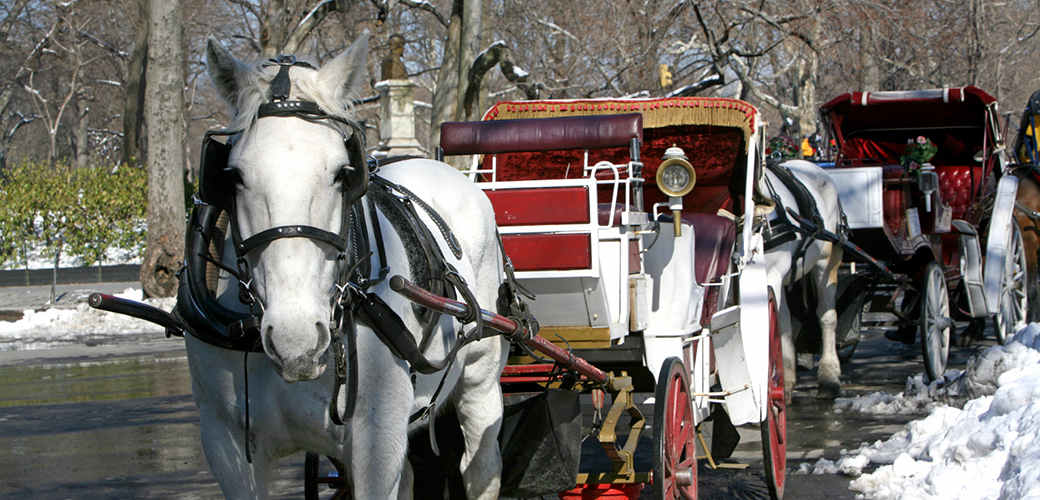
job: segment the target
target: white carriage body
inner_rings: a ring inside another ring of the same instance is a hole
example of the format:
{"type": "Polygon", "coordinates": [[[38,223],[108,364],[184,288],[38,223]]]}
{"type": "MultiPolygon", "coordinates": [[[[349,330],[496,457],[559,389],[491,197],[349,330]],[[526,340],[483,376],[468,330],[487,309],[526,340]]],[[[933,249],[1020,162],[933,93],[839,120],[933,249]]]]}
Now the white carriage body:
{"type": "MultiPolygon", "coordinates": [[[[680,236],[674,236],[670,223],[654,231],[658,208],[670,209],[665,202],[646,207],[654,216],[640,210],[643,179],[627,175],[642,168],[637,150],[624,162],[595,148],[581,150],[580,162],[568,163],[563,176],[516,180],[502,175],[498,153],[489,146],[474,157],[469,171],[495,205],[506,250],[516,266],[517,282],[537,296],[529,304],[545,338],[554,341],[564,337],[573,348],[605,348],[624,344],[631,332],[641,334],[643,363],[655,378],[667,358],[680,357],[689,369],[697,423],[709,415],[709,402],[724,402],[734,424],[757,423],[765,419],[770,317],[761,236],[749,230],[718,251],[721,271],[712,274],[710,283],[697,282],[698,228],[684,220],[680,236]],[[559,211],[544,218],[526,216],[514,205],[534,191],[540,194],[532,199],[551,200],[559,211]],[[718,287],[720,294],[740,294],[728,301],[736,304],[703,317],[710,287],[718,287]],[[548,256],[545,261],[531,262],[526,254],[539,247],[517,244],[524,239],[542,238],[551,247],[534,252],[548,256]],[[590,261],[576,263],[556,253],[587,252],[590,261]],[[718,381],[723,390],[711,394],[710,387],[718,381]],[[715,367],[709,362],[714,347],[715,367]],[[564,212],[583,214],[577,218],[564,212]]],[[[756,168],[762,127],[757,110],[741,101],[688,99],[603,101],[550,101],[516,104],[544,110],[564,110],[592,103],[603,113],[585,112],[579,115],[615,115],[639,111],[645,117],[660,107],[701,106],[713,113],[731,113],[741,121],[726,124],[740,131],[742,149],[734,155],[744,163],[731,167],[746,174],[742,196],[744,214],[754,214],[751,190],[761,170],[756,168]]],[[[504,117],[508,103],[501,103],[486,114],[485,121],[504,117]]],[[[660,162],[660,157],[645,157],[646,162],[660,162]]],[[[753,228],[750,221],[736,224],[753,228]]],[[[712,212],[701,217],[720,218],[712,212]]],[[[566,112],[552,116],[575,116],[566,112]]]]}

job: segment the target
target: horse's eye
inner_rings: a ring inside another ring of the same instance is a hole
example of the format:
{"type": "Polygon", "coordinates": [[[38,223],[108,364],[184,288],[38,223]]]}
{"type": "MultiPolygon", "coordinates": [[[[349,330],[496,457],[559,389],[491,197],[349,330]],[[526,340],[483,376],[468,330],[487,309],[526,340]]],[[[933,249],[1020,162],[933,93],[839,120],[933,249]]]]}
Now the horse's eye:
{"type": "Polygon", "coordinates": [[[346,182],[348,176],[354,169],[348,165],[343,165],[338,169],[333,181],[337,184],[342,184],[346,182]]]}
{"type": "Polygon", "coordinates": [[[229,167],[227,170],[229,178],[233,185],[237,187],[243,185],[243,181],[240,170],[234,167],[229,167]]]}

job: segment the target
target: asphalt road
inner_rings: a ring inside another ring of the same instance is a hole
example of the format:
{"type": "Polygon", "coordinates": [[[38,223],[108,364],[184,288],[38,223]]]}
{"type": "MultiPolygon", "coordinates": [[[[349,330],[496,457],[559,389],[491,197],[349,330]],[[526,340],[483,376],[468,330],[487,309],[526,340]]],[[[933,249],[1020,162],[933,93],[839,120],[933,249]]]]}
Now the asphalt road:
{"type": "MultiPolygon", "coordinates": [[[[183,341],[152,334],[118,339],[93,338],[81,344],[36,351],[0,351],[0,471],[0,499],[222,498],[208,469],[198,439],[198,415],[192,399],[183,341]]],[[[821,457],[836,460],[843,450],[888,437],[917,415],[877,416],[834,411],[831,403],[815,400],[814,371],[801,372],[788,416],[788,471],[797,470],[801,462],[814,463],[821,457]]],[[[894,394],[903,390],[907,377],[922,372],[919,345],[907,346],[885,340],[879,331],[867,331],[853,359],[842,367],[847,396],[883,391],[894,394]]],[[[700,498],[768,499],[764,478],[758,428],[741,428],[742,442],[727,463],[750,465],[745,470],[710,470],[702,460],[698,475],[700,498]]],[[[838,475],[798,475],[788,473],[786,499],[832,498],[856,498],[848,488],[849,478],[838,475]]],[[[302,498],[303,454],[287,457],[275,483],[273,498],[302,498]]],[[[967,357],[981,348],[954,349],[949,366],[962,368],[967,357]]]]}

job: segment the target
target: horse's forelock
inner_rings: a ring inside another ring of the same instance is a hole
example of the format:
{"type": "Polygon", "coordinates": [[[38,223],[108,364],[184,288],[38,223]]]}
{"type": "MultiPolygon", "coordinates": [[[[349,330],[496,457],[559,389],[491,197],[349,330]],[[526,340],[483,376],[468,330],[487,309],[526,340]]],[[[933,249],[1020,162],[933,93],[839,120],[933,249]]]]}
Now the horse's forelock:
{"type": "MultiPolygon", "coordinates": [[[[278,65],[271,65],[265,61],[254,63],[252,70],[240,76],[238,101],[239,107],[228,129],[248,132],[256,121],[259,107],[267,101],[269,88],[279,69],[278,65]]],[[[318,72],[300,67],[295,67],[289,72],[291,84],[290,99],[314,102],[327,114],[356,125],[355,111],[353,100],[358,98],[356,95],[345,101],[326,94],[317,83],[316,79],[318,72]]]]}

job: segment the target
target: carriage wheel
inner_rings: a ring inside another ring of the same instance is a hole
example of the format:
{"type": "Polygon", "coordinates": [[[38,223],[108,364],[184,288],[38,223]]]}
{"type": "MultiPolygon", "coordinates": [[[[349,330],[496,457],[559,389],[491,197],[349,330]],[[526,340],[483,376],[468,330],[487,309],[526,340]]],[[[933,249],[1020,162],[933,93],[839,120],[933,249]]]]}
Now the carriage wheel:
{"type": "Polygon", "coordinates": [[[692,398],[687,370],[679,358],[671,357],[664,362],[658,381],[655,402],[653,428],[654,451],[652,477],[654,500],[697,499],[697,469],[695,440],[696,432],[693,413],[692,398]]]}
{"type": "Polygon", "coordinates": [[[346,468],[341,462],[330,457],[329,458],[336,470],[336,474],[325,478],[321,477],[320,472],[320,462],[321,458],[318,454],[307,452],[305,456],[304,481],[304,495],[305,500],[319,500],[319,485],[324,482],[336,488],[329,500],[342,500],[350,498],[350,492],[347,484],[344,478],[346,478],[346,468]]]}
{"type": "Polygon", "coordinates": [[[319,496],[318,491],[319,463],[319,457],[317,454],[308,452],[305,457],[304,486],[305,500],[318,500],[319,496]]]}
{"type": "Polygon", "coordinates": [[[786,410],[783,365],[783,358],[776,302],[772,289],[769,289],[769,376],[767,389],[768,403],[767,414],[761,426],[764,464],[768,488],[772,499],[779,500],[783,498],[786,473],[786,410]]]}
{"type": "Polygon", "coordinates": [[[1026,273],[1027,265],[1024,244],[1017,220],[1011,222],[1012,234],[1009,258],[1005,262],[1005,267],[1001,285],[998,314],[994,317],[996,337],[1000,345],[1004,345],[1008,336],[1014,333],[1016,327],[1026,319],[1027,310],[1026,273]]]}
{"type": "Polygon", "coordinates": [[[920,298],[920,328],[924,361],[926,372],[930,380],[939,380],[945,372],[948,358],[950,339],[950,332],[953,322],[950,316],[950,308],[947,287],[943,268],[939,263],[933,261],[927,265],[920,298]]]}

